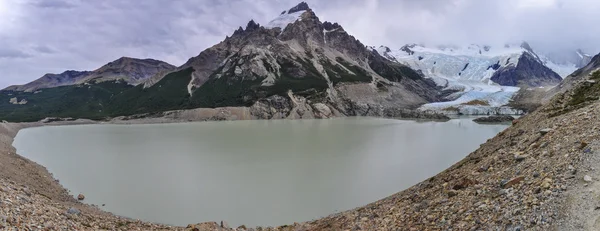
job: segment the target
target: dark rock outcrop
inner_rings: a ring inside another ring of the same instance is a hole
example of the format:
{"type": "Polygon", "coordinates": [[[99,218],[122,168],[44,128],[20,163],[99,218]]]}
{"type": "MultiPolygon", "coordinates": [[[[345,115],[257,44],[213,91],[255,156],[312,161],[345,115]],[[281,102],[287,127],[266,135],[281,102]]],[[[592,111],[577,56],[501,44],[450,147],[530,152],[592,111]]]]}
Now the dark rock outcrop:
{"type": "Polygon", "coordinates": [[[511,122],[516,119],[515,118],[511,116],[507,115],[492,115],[494,116],[483,117],[477,118],[473,120],[474,122],[481,123],[498,123],[511,122]]]}
{"type": "Polygon", "coordinates": [[[519,59],[516,66],[512,65],[503,67],[496,71],[491,78],[492,81],[504,86],[526,86],[533,87],[557,85],[562,81],[562,78],[556,73],[546,66],[535,56],[528,52],[524,52],[519,59]]]}
{"type": "Polygon", "coordinates": [[[330,31],[337,29],[342,29],[343,31],[343,28],[337,23],[333,23],[326,21],[324,22],[323,23],[323,27],[325,30],[330,31]]]}
{"type": "Polygon", "coordinates": [[[300,3],[294,7],[292,7],[289,11],[288,9],[288,14],[294,13],[296,12],[310,10],[310,9],[309,5],[306,2],[302,2],[300,3]]]}

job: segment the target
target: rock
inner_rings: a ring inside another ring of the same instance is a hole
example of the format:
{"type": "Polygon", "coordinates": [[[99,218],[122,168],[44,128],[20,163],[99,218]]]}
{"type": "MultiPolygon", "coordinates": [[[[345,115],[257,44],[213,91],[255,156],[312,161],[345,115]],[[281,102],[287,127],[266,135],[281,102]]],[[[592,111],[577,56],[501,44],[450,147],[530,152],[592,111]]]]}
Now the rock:
{"type": "Polygon", "coordinates": [[[552,179],[550,178],[544,178],[544,180],[543,180],[541,185],[539,186],[543,189],[549,189],[552,185],[552,179]]]}
{"type": "Polygon", "coordinates": [[[576,169],[571,165],[569,165],[568,168],[571,174],[574,175],[577,173],[577,169],[576,169]]]}
{"type": "Polygon", "coordinates": [[[459,193],[455,190],[449,190],[447,193],[448,197],[453,197],[457,195],[459,193]]]}
{"type": "Polygon", "coordinates": [[[81,212],[77,209],[72,207],[68,209],[67,212],[68,214],[77,215],[81,214],[81,212]]]}
{"type": "Polygon", "coordinates": [[[192,224],[188,225],[186,228],[186,229],[191,230],[196,230],[200,231],[207,230],[222,230],[222,227],[216,222],[204,222],[206,223],[192,224]]]}
{"type": "Polygon", "coordinates": [[[546,129],[541,129],[539,132],[542,136],[547,134],[548,133],[553,131],[553,129],[549,128],[544,128],[546,129]]]}
{"type": "Polygon", "coordinates": [[[238,227],[237,230],[242,231],[247,230],[247,227],[244,225],[242,225],[238,227]]]}
{"type": "Polygon", "coordinates": [[[235,75],[241,75],[243,72],[243,70],[238,66],[236,66],[234,72],[235,75]]]}
{"type": "Polygon", "coordinates": [[[588,145],[588,143],[583,141],[580,143],[579,149],[581,149],[579,150],[586,148],[588,145]]]}
{"type": "Polygon", "coordinates": [[[227,222],[223,221],[221,221],[221,227],[227,229],[229,229],[230,228],[227,222]]]}
{"type": "Polygon", "coordinates": [[[523,176],[518,176],[520,177],[516,177],[508,181],[507,181],[503,184],[502,185],[503,188],[508,188],[520,183],[520,182],[524,180],[526,178],[523,176]]]}
{"type": "Polygon", "coordinates": [[[77,198],[79,200],[84,200],[85,198],[86,197],[82,194],[79,194],[77,198]]]}
{"type": "Polygon", "coordinates": [[[583,179],[585,182],[592,182],[592,177],[588,175],[585,175],[583,179]]]}
{"type": "Polygon", "coordinates": [[[493,116],[483,117],[477,118],[473,120],[474,122],[479,123],[496,123],[511,122],[515,120],[515,118],[511,116],[507,115],[491,115],[493,116]]]}
{"type": "Polygon", "coordinates": [[[331,118],[333,115],[331,109],[326,105],[322,103],[316,103],[312,105],[312,109],[313,108],[315,112],[315,116],[319,117],[320,118],[331,118]]]}
{"type": "Polygon", "coordinates": [[[463,178],[463,179],[459,181],[460,182],[456,184],[451,188],[454,190],[459,190],[464,189],[472,185],[478,184],[477,183],[477,182],[473,180],[471,180],[467,178],[463,178]]]}
{"type": "Polygon", "coordinates": [[[514,157],[516,161],[522,161],[526,159],[526,158],[530,156],[528,155],[524,155],[521,153],[515,153],[514,157]]]}

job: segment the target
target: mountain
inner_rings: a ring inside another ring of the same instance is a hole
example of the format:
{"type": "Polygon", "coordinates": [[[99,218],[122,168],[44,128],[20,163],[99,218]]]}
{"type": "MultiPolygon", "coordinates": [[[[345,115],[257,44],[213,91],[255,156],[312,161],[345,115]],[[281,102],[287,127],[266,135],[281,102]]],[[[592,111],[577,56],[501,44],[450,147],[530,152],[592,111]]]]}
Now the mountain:
{"type": "Polygon", "coordinates": [[[130,84],[136,85],[146,80],[150,77],[162,71],[167,71],[175,69],[175,66],[162,61],[150,59],[138,59],[122,57],[101,67],[94,71],[66,71],[60,74],[47,74],[36,80],[26,84],[7,87],[3,90],[33,92],[41,89],[80,84],[94,80],[98,82],[121,79],[130,84]]]}
{"type": "Polygon", "coordinates": [[[338,23],[322,22],[305,2],[285,11],[263,27],[252,20],[219,43],[205,50],[178,68],[156,68],[146,72],[139,72],[134,68],[124,70],[117,61],[90,73],[79,74],[76,78],[64,78],[70,81],[50,81],[46,78],[26,87],[12,87],[0,92],[0,118],[14,120],[27,113],[27,121],[51,116],[99,118],[162,112],[172,110],[200,108],[236,108],[258,119],[295,118],[321,118],[335,115],[402,116],[423,116],[411,110],[423,104],[442,99],[443,93],[435,83],[404,64],[388,60],[347,33],[338,23]],[[109,76],[119,76],[128,73],[124,81],[109,76]],[[52,87],[39,92],[31,92],[43,87],[52,87]],[[66,98],[72,101],[67,105],[62,103],[66,98]],[[135,75],[131,74],[131,70],[137,71],[135,75]],[[67,107],[76,109],[62,110],[67,107]]]}
{"type": "MultiPolygon", "coordinates": [[[[145,89],[151,89],[163,80],[174,73],[192,72],[190,76],[180,76],[184,79],[179,86],[168,86],[176,90],[185,89],[190,96],[185,107],[206,107],[210,108],[238,106],[249,107],[255,105],[254,112],[260,118],[289,117],[299,101],[301,108],[312,111],[313,104],[326,105],[329,111],[338,111],[344,115],[381,114],[384,108],[413,108],[425,103],[437,100],[440,93],[435,84],[405,65],[389,61],[371,50],[345,31],[338,23],[321,22],[305,2],[285,11],[263,27],[252,20],[243,28],[241,27],[223,41],[209,48],[192,58],[172,73],[156,75],[143,84],[145,89]]],[[[143,108],[151,102],[142,102],[133,100],[127,103],[143,108]]]]}
{"type": "Polygon", "coordinates": [[[406,45],[397,50],[393,50],[385,46],[371,47],[389,60],[407,65],[435,81],[438,85],[455,92],[446,97],[446,102],[431,103],[423,105],[421,109],[439,111],[449,114],[517,114],[522,112],[506,106],[520,87],[529,87],[552,86],[557,85],[562,79],[559,75],[546,66],[542,60],[527,43],[523,42],[522,44],[515,45],[508,44],[502,47],[483,46],[473,44],[466,47],[447,46],[433,47],[427,47],[423,45],[413,44],[406,45]]]}
{"type": "Polygon", "coordinates": [[[572,89],[574,85],[585,80],[596,71],[600,70],[600,54],[590,58],[590,61],[584,66],[574,72],[565,78],[559,85],[552,89],[548,92],[545,98],[549,101],[549,98],[555,95],[572,89]]]}
{"type": "MultiPolygon", "coordinates": [[[[569,75],[558,85],[549,89],[547,88],[523,88],[516,93],[509,105],[514,108],[523,109],[523,110],[532,111],[538,108],[544,104],[552,100],[553,97],[557,95],[564,95],[563,93],[567,92],[586,81],[591,77],[594,72],[600,70],[600,55],[597,55],[592,58],[590,58],[586,65],[578,69],[569,75]]],[[[589,89],[584,86],[584,87],[580,88],[584,90],[589,89]]],[[[560,102],[560,100],[556,102],[560,102]]]]}
{"type": "Polygon", "coordinates": [[[541,54],[540,55],[541,60],[543,61],[545,65],[553,70],[564,78],[574,72],[578,69],[583,67],[590,63],[592,56],[588,54],[580,49],[573,51],[558,51],[541,54]]]}
{"type": "Polygon", "coordinates": [[[488,46],[471,45],[465,48],[457,47],[441,47],[429,48],[421,45],[413,44],[403,46],[399,51],[393,51],[388,48],[382,46],[376,49],[379,53],[391,60],[409,65],[415,69],[423,71],[426,76],[450,79],[467,80],[475,80],[485,82],[491,81],[503,86],[533,86],[556,85],[561,81],[561,77],[549,68],[545,66],[543,61],[539,57],[526,42],[518,46],[512,45],[506,45],[500,48],[488,46]]]}

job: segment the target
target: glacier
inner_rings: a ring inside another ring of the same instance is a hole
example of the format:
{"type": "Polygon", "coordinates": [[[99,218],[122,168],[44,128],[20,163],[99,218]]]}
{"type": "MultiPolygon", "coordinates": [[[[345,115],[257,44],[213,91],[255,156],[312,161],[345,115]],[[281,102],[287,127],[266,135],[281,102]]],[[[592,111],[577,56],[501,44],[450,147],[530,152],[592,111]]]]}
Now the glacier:
{"type": "Polygon", "coordinates": [[[446,102],[438,102],[422,105],[418,110],[448,114],[481,115],[504,114],[523,114],[523,111],[506,106],[520,88],[516,87],[501,86],[490,80],[495,71],[503,67],[517,65],[520,57],[526,52],[531,54],[550,68],[558,72],[563,78],[574,71],[574,66],[556,64],[545,58],[537,55],[527,44],[523,43],[496,47],[477,45],[473,44],[466,47],[447,46],[443,47],[427,47],[415,44],[406,45],[397,50],[393,50],[386,46],[370,47],[381,55],[390,60],[407,65],[416,70],[420,70],[424,76],[433,80],[438,86],[442,86],[446,90],[452,90],[456,92],[446,97],[446,102]]]}

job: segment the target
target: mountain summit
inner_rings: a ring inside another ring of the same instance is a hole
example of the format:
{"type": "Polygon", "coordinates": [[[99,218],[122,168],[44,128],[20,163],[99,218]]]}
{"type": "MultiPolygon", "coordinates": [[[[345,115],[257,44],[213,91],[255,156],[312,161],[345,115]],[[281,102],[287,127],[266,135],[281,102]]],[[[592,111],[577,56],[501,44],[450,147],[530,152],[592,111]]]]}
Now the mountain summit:
{"type": "Polygon", "coordinates": [[[302,2],[297,5],[293,7],[289,10],[288,9],[287,14],[290,14],[302,11],[306,11],[311,10],[309,6],[306,2],[302,2]]]}

